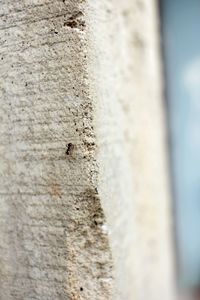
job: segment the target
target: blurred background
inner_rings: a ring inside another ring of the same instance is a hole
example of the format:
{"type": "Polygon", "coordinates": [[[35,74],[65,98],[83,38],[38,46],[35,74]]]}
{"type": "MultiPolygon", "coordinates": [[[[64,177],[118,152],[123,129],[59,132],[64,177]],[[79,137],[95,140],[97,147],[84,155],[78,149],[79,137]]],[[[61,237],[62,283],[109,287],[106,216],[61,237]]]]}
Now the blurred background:
{"type": "Polygon", "coordinates": [[[178,285],[183,290],[195,290],[194,295],[195,299],[200,299],[200,295],[197,291],[200,283],[200,41],[199,37],[200,29],[200,0],[162,0],[160,4],[163,48],[164,54],[164,63],[166,87],[166,107],[168,111],[169,138],[170,144],[170,154],[173,196],[173,206],[174,210],[176,234],[175,233],[178,285]]]}

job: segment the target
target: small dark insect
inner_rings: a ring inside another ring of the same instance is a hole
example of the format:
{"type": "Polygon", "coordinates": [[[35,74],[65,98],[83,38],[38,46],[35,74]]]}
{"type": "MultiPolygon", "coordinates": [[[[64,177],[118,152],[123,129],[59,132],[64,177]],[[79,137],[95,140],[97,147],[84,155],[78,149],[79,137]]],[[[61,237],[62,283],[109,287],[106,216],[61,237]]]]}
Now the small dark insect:
{"type": "Polygon", "coordinates": [[[74,145],[71,143],[69,143],[67,144],[66,155],[71,155],[74,148],[74,145]]]}

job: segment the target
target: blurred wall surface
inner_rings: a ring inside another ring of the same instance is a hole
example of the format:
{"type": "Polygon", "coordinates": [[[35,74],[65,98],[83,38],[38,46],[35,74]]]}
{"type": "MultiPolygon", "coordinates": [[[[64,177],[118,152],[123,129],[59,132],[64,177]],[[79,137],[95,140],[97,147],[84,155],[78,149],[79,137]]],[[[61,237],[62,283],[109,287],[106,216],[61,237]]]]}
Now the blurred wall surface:
{"type": "Polygon", "coordinates": [[[117,293],[114,299],[161,299],[172,300],[174,295],[173,253],[172,249],[173,233],[170,192],[168,174],[165,109],[161,63],[159,22],[158,3],[154,1],[116,1],[103,1],[97,5],[96,1],[90,9],[92,38],[91,43],[95,58],[91,65],[95,79],[95,90],[97,94],[97,131],[100,144],[98,155],[100,163],[100,189],[102,197],[102,201],[110,228],[111,247],[115,265],[116,287],[117,293]]]}

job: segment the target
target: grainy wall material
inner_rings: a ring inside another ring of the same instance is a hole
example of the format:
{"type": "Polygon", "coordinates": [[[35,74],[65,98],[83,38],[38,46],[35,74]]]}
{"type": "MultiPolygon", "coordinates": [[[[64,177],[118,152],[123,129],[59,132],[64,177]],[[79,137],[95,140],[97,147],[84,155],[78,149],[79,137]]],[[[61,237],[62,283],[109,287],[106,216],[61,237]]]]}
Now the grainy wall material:
{"type": "Polygon", "coordinates": [[[86,1],[34,0],[15,1],[3,0],[0,4],[0,69],[0,113],[1,123],[0,166],[1,170],[0,185],[0,300],[47,299],[110,299],[112,276],[112,265],[107,236],[103,228],[105,220],[101,207],[97,186],[98,182],[98,164],[96,160],[96,139],[94,125],[94,109],[89,90],[90,83],[88,77],[88,53],[87,28],[85,11],[86,1]]]}
{"type": "Polygon", "coordinates": [[[111,299],[128,300],[172,300],[172,280],[168,186],[165,163],[163,114],[161,102],[161,87],[155,2],[151,0],[94,0],[0,0],[0,127],[1,136],[0,147],[0,300],[58,300],[107,300],[111,299]]]}

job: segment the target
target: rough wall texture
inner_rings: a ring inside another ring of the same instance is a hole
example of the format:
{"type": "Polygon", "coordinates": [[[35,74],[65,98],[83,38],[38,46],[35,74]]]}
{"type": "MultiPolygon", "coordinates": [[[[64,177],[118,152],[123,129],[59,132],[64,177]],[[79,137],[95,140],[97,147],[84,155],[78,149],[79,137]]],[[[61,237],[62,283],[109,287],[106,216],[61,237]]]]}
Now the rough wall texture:
{"type": "Polygon", "coordinates": [[[169,232],[169,202],[165,162],[161,88],[155,7],[154,0],[95,0],[0,0],[0,130],[1,134],[0,151],[0,300],[44,299],[133,300],[172,300],[172,279],[169,232]],[[102,206],[108,221],[107,225],[102,206]]]}
{"type": "Polygon", "coordinates": [[[98,178],[98,165],[96,159],[96,144],[93,101],[90,96],[87,65],[88,57],[87,27],[85,13],[86,1],[34,0],[23,0],[15,1],[3,0],[0,4],[0,36],[1,40],[0,51],[0,96],[1,140],[0,213],[0,300],[45,299],[109,299],[112,271],[112,266],[107,237],[103,226],[105,221],[101,207],[97,188],[98,178]]]}

